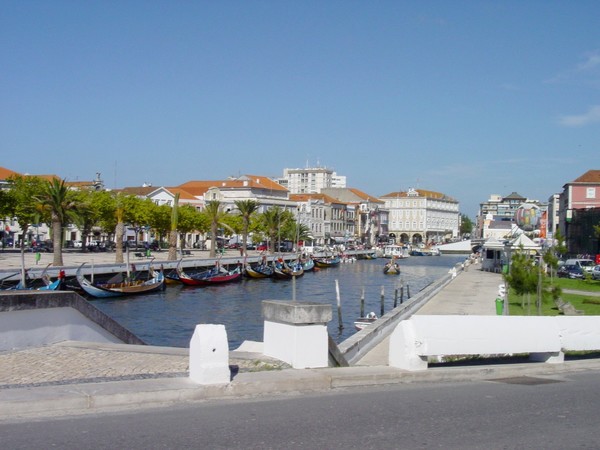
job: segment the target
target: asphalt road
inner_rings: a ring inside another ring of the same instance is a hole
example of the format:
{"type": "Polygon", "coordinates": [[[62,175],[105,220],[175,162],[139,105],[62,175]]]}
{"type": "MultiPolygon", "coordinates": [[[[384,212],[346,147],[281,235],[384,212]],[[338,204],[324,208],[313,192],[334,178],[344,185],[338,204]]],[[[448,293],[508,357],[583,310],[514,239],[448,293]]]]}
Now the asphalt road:
{"type": "Polygon", "coordinates": [[[0,424],[0,441],[3,449],[116,449],[200,448],[221,449],[351,449],[433,448],[454,449],[538,449],[598,448],[600,440],[597,411],[600,403],[600,371],[588,371],[557,377],[521,377],[464,383],[417,383],[365,389],[353,389],[319,394],[243,400],[206,402],[177,407],[65,418],[31,420],[0,424]]]}

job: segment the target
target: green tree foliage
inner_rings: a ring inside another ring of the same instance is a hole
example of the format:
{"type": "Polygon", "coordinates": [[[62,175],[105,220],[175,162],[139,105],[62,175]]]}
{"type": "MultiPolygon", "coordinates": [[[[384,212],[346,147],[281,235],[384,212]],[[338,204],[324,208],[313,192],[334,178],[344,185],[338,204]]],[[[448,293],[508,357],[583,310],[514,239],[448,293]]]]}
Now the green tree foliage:
{"type": "Polygon", "coordinates": [[[62,251],[62,247],[63,225],[75,222],[77,216],[78,204],[73,191],[69,190],[64,180],[55,178],[43,184],[43,188],[41,193],[34,197],[38,204],[38,209],[44,213],[44,217],[48,217],[51,224],[53,237],[53,265],[58,266],[63,266],[62,251]]]}
{"type": "Polygon", "coordinates": [[[178,192],[175,196],[171,216],[171,223],[169,237],[169,243],[168,260],[177,260],[177,238],[179,218],[179,201],[180,195],[178,192]]]}
{"type": "Polygon", "coordinates": [[[234,202],[240,217],[241,217],[242,221],[242,244],[243,254],[246,254],[247,250],[247,244],[250,225],[253,216],[258,210],[260,204],[256,201],[252,200],[238,200],[234,202]]]}
{"type": "Polygon", "coordinates": [[[80,190],[78,191],[73,191],[73,196],[78,206],[76,213],[73,219],[73,223],[80,229],[82,238],[82,245],[81,252],[88,252],[88,238],[91,234],[93,227],[97,226],[101,221],[102,213],[100,209],[95,206],[94,198],[98,196],[100,192],[85,190],[80,190]]]}
{"type": "Polygon", "coordinates": [[[510,288],[514,291],[517,296],[521,297],[521,304],[524,309],[525,297],[527,295],[528,303],[528,308],[530,312],[530,294],[537,292],[539,277],[538,270],[533,260],[522,247],[513,253],[510,262],[510,268],[509,273],[503,276],[510,288]]]}
{"type": "MultiPolygon", "coordinates": [[[[45,181],[39,177],[15,175],[17,176],[11,176],[8,180],[10,188],[6,193],[6,203],[3,204],[3,215],[7,217],[15,218],[24,235],[31,224],[36,223],[36,218],[40,216],[39,203],[34,199],[43,193],[45,181]]],[[[24,251],[25,240],[21,239],[21,250],[24,251]]]]}
{"type": "Polygon", "coordinates": [[[227,213],[223,209],[220,201],[214,200],[207,202],[204,211],[209,220],[210,224],[211,240],[211,246],[209,256],[212,258],[214,258],[216,254],[217,240],[217,234],[219,225],[223,217],[227,213]]]}
{"type": "Polygon", "coordinates": [[[461,216],[460,235],[463,236],[467,234],[471,234],[473,229],[473,223],[470,218],[466,215],[465,214],[461,214],[461,216]]]}

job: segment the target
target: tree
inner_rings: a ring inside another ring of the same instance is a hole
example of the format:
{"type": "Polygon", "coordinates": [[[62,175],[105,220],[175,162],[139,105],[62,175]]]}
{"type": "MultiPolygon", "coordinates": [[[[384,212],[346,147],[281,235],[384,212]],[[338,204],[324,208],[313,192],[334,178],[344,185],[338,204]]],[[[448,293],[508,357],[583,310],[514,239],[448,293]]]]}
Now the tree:
{"type": "Polygon", "coordinates": [[[460,233],[461,236],[469,235],[472,233],[473,227],[473,223],[470,218],[466,215],[465,214],[461,214],[461,218],[460,233]]]}
{"type": "Polygon", "coordinates": [[[527,295],[528,301],[528,309],[530,313],[530,294],[536,292],[538,285],[538,273],[532,259],[526,253],[522,247],[512,254],[510,262],[510,268],[509,273],[504,274],[504,278],[509,285],[521,299],[521,305],[524,310],[524,306],[525,295],[527,295]]]}
{"type": "Polygon", "coordinates": [[[124,263],[123,252],[123,243],[125,232],[125,223],[129,224],[136,223],[135,217],[136,209],[140,208],[141,200],[134,196],[128,195],[116,194],[115,201],[114,216],[116,220],[115,231],[115,263],[124,263]]]}
{"type": "Polygon", "coordinates": [[[242,234],[242,244],[243,254],[245,255],[247,251],[247,244],[249,228],[252,215],[257,211],[260,205],[258,201],[252,200],[238,200],[234,202],[234,203],[239,213],[242,218],[243,223],[242,234]]]}
{"type": "Polygon", "coordinates": [[[82,252],[88,252],[87,239],[93,230],[91,229],[99,223],[101,216],[101,209],[94,207],[94,197],[99,194],[97,191],[81,190],[73,192],[74,200],[78,205],[76,213],[73,219],[75,224],[80,229],[82,238],[82,252]]]}
{"type": "Polygon", "coordinates": [[[278,206],[273,206],[261,214],[261,226],[268,236],[269,241],[270,253],[275,253],[275,243],[279,244],[282,237],[285,239],[294,239],[294,230],[292,225],[294,221],[293,214],[289,211],[287,211],[278,206]]]}
{"type": "Polygon", "coordinates": [[[26,277],[24,263],[25,240],[24,236],[31,224],[35,222],[39,216],[38,205],[34,198],[42,192],[44,181],[39,177],[15,175],[8,178],[10,188],[7,192],[5,198],[6,202],[2,206],[3,215],[16,219],[23,233],[23,237],[20,242],[21,270],[21,283],[24,287],[26,283],[26,277]]]}
{"type": "Polygon", "coordinates": [[[62,245],[63,225],[74,222],[76,215],[78,206],[73,191],[69,190],[64,179],[53,178],[51,181],[47,181],[43,186],[42,192],[35,198],[38,203],[39,210],[49,214],[53,237],[53,265],[58,266],[63,266],[62,251],[62,245]]]}
{"type": "Polygon", "coordinates": [[[211,241],[211,247],[209,255],[211,258],[215,258],[216,253],[218,226],[222,219],[225,213],[222,209],[221,202],[217,200],[213,200],[206,203],[205,212],[208,218],[210,223],[211,241]]]}
{"type": "Polygon", "coordinates": [[[187,233],[204,230],[206,229],[202,215],[191,205],[183,205],[179,207],[178,229],[181,241],[180,247],[184,248],[184,243],[183,241],[187,233]]]}
{"type": "Polygon", "coordinates": [[[172,209],[171,220],[171,224],[169,238],[169,243],[168,260],[177,260],[177,238],[179,214],[179,203],[180,193],[175,193],[174,203],[172,209]]]}

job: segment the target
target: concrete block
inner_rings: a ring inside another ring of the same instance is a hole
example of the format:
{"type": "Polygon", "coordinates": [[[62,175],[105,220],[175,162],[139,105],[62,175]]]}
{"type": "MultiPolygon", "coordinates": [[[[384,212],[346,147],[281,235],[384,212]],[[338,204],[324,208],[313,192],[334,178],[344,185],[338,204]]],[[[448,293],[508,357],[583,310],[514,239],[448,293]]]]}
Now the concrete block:
{"type": "Polygon", "coordinates": [[[264,319],[273,322],[277,322],[291,324],[319,324],[328,323],[332,318],[332,308],[330,304],[326,304],[313,302],[286,301],[274,300],[264,300],[262,303],[262,314],[264,319]]]}
{"type": "Polygon", "coordinates": [[[324,367],[328,367],[328,335],[326,325],[321,324],[307,325],[295,325],[276,322],[266,320],[264,323],[264,355],[275,358],[290,364],[294,368],[299,369],[324,367]]]}
{"type": "Polygon", "coordinates": [[[229,383],[231,379],[229,364],[229,349],[226,331],[224,325],[212,324],[198,324],[190,341],[190,354],[189,361],[190,379],[195,382],[202,384],[216,384],[229,383]]]}

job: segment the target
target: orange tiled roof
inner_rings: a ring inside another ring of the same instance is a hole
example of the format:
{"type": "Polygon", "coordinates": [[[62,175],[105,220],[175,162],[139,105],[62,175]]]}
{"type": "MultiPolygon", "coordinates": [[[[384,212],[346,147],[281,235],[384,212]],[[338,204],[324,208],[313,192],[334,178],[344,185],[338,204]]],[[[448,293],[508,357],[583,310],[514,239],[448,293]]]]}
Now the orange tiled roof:
{"type": "Polygon", "coordinates": [[[365,200],[374,203],[385,203],[381,201],[377,198],[377,197],[369,195],[355,188],[349,188],[350,191],[363,200],[365,200]]]}
{"type": "Polygon", "coordinates": [[[9,178],[14,175],[22,175],[19,173],[3,167],[0,167],[0,180],[6,180],[9,178]]]}
{"type": "Polygon", "coordinates": [[[322,200],[327,203],[346,204],[347,203],[325,194],[321,193],[312,193],[310,194],[290,194],[289,199],[296,202],[306,202],[311,199],[315,199],[322,200]]]}
{"type": "Polygon", "coordinates": [[[287,191],[287,189],[269,178],[268,177],[252,175],[243,175],[245,176],[233,179],[206,181],[189,181],[178,186],[196,196],[203,195],[209,188],[216,187],[222,189],[233,189],[245,187],[258,188],[281,191],[287,191]]]}
{"type": "Polygon", "coordinates": [[[193,195],[189,192],[179,187],[168,187],[164,189],[166,189],[170,192],[175,195],[175,194],[179,193],[180,197],[180,200],[197,200],[197,197],[193,195]]]}
{"type": "Polygon", "coordinates": [[[572,182],[579,183],[600,183],[600,170],[588,170],[587,172],[576,179],[572,182]]]}
{"type": "MultiPolygon", "coordinates": [[[[424,197],[435,199],[444,199],[453,200],[452,198],[444,194],[439,192],[421,189],[415,189],[419,196],[424,197]]],[[[408,197],[408,192],[404,191],[399,192],[393,192],[382,196],[381,198],[389,198],[408,197]]]]}

